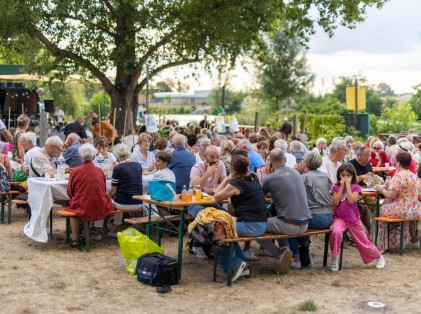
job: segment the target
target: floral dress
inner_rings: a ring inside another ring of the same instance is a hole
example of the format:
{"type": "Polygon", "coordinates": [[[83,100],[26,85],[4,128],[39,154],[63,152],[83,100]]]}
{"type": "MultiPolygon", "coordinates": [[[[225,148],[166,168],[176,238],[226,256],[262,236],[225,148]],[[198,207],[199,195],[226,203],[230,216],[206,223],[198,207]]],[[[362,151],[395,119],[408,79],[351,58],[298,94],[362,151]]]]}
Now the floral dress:
{"type": "MultiPolygon", "coordinates": [[[[411,218],[420,217],[420,207],[418,197],[420,190],[420,184],[417,176],[409,171],[397,172],[391,182],[388,190],[395,190],[399,192],[394,199],[386,199],[380,209],[380,217],[411,218]]],[[[382,252],[388,249],[387,228],[387,224],[379,222],[378,239],[378,248],[380,252],[382,252]]],[[[400,241],[400,232],[396,229],[390,232],[390,248],[399,247],[400,241]]],[[[408,223],[405,223],[404,238],[404,247],[408,244],[410,240],[409,228],[408,223]]]]}

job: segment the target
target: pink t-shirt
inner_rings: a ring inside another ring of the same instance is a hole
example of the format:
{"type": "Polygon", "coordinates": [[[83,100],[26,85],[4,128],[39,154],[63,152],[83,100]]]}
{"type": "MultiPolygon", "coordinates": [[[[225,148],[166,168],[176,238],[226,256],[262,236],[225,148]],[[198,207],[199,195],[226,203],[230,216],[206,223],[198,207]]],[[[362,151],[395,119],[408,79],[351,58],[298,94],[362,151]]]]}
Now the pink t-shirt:
{"type": "MultiPolygon", "coordinates": [[[[346,191],[344,187],[344,189],[340,203],[336,206],[334,216],[334,218],[340,218],[349,221],[359,221],[360,219],[359,211],[356,202],[350,205],[346,199],[346,191]]],[[[351,184],[351,191],[354,192],[358,192],[360,195],[362,191],[360,187],[358,184],[351,184]]],[[[340,187],[339,185],[335,184],[332,187],[331,194],[336,193],[339,191],[340,187]]]]}
{"type": "MultiPolygon", "coordinates": [[[[224,179],[226,176],[226,169],[224,163],[220,160],[218,163],[218,172],[212,176],[208,177],[205,187],[210,188],[216,188],[219,184],[219,180],[222,176],[224,179]]],[[[192,168],[191,170],[190,177],[191,178],[196,176],[201,178],[205,173],[209,164],[205,161],[200,161],[202,162],[197,162],[192,168]]]]}

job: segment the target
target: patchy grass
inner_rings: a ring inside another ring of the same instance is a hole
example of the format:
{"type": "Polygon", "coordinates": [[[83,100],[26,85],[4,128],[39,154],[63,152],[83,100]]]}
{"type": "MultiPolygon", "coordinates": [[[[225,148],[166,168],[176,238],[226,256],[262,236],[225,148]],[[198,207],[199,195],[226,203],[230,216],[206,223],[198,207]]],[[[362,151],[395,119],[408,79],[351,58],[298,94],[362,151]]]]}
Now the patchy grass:
{"type": "Polygon", "coordinates": [[[313,312],[317,311],[317,306],[313,300],[309,299],[309,300],[304,301],[298,305],[298,310],[301,311],[306,311],[313,312]]]}
{"type": "Polygon", "coordinates": [[[55,282],[51,285],[50,286],[51,289],[56,290],[64,290],[66,288],[67,284],[63,281],[57,281],[55,282]]]}

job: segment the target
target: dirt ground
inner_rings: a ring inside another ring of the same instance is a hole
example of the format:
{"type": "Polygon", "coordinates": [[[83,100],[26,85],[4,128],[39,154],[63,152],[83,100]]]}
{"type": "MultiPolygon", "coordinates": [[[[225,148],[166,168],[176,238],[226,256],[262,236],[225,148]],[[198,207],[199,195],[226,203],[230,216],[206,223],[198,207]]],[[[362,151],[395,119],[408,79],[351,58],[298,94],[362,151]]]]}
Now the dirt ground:
{"type": "MultiPolygon", "coordinates": [[[[363,265],[355,247],[350,245],[345,246],[343,270],[336,273],[322,267],[323,236],[313,237],[312,249],[313,267],[300,270],[290,271],[288,275],[277,276],[274,271],[274,259],[269,257],[259,257],[259,261],[250,263],[250,278],[241,278],[231,287],[227,287],[224,275],[219,270],[217,283],[212,283],[212,261],[199,260],[184,252],[182,278],[179,285],[175,285],[172,292],[164,295],[156,293],[155,288],[141,283],[127,273],[117,240],[108,238],[100,242],[94,242],[90,252],[70,248],[64,241],[65,224],[62,218],[54,218],[54,239],[45,244],[35,242],[24,235],[23,227],[28,217],[19,209],[13,209],[13,221],[11,225],[0,225],[0,298],[1,302],[0,313],[281,313],[301,313],[299,304],[311,299],[317,307],[317,313],[421,313],[419,288],[421,252],[407,249],[402,257],[395,253],[385,253],[386,269],[376,270],[374,265],[363,265]],[[373,309],[367,306],[368,301],[383,302],[386,306],[381,309],[373,309]]],[[[164,237],[163,247],[167,255],[176,257],[177,240],[173,237],[164,237]]],[[[252,249],[257,252],[258,246],[253,242],[252,249]]]]}

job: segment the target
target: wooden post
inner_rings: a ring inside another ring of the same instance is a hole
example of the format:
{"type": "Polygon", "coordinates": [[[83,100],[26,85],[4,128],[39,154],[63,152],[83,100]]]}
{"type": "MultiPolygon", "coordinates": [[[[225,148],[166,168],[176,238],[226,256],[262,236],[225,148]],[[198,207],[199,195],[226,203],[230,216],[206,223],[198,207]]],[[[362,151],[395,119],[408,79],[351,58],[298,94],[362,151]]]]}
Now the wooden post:
{"type": "Polygon", "coordinates": [[[258,133],[256,132],[258,132],[257,127],[258,129],[259,119],[259,112],[255,112],[255,119],[254,128],[254,132],[258,133]]]}
{"type": "MultiPolygon", "coordinates": [[[[127,109],[125,112],[124,126],[123,130],[123,134],[125,135],[126,129],[127,113],[127,109]]],[[[123,143],[125,143],[125,140],[123,140],[123,143]]]]}
{"type": "Polygon", "coordinates": [[[98,112],[99,128],[99,135],[102,136],[101,129],[101,122],[102,118],[101,120],[100,104],[98,106],[98,112]]]}
{"type": "MultiPolygon", "coordinates": [[[[113,124],[113,126],[114,130],[115,129],[116,117],[116,108],[114,108],[113,124]]],[[[114,138],[112,145],[112,151],[113,149],[115,140],[114,138]]]]}
{"type": "Polygon", "coordinates": [[[131,125],[131,129],[133,140],[133,146],[135,145],[134,140],[134,127],[133,116],[133,112],[131,109],[130,113],[131,125]]]}
{"type": "Polygon", "coordinates": [[[294,114],[293,119],[293,136],[295,136],[296,138],[297,134],[298,120],[298,115],[296,114],[294,114]]]}
{"type": "Polygon", "coordinates": [[[9,107],[8,118],[8,128],[10,131],[10,127],[11,113],[11,107],[9,107]]]}
{"type": "Polygon", "coordinates": [[[43,147],[48,136],[48,130],[47,132],[48,125],[47,112],[41,112],[40,115],[40,147],[43,147]]]}
{"type": "Polygon", "coordinates": [[[24,103],[22,103],[22,115],[26,114],[25,113],[24,108],[24,103]]]}

